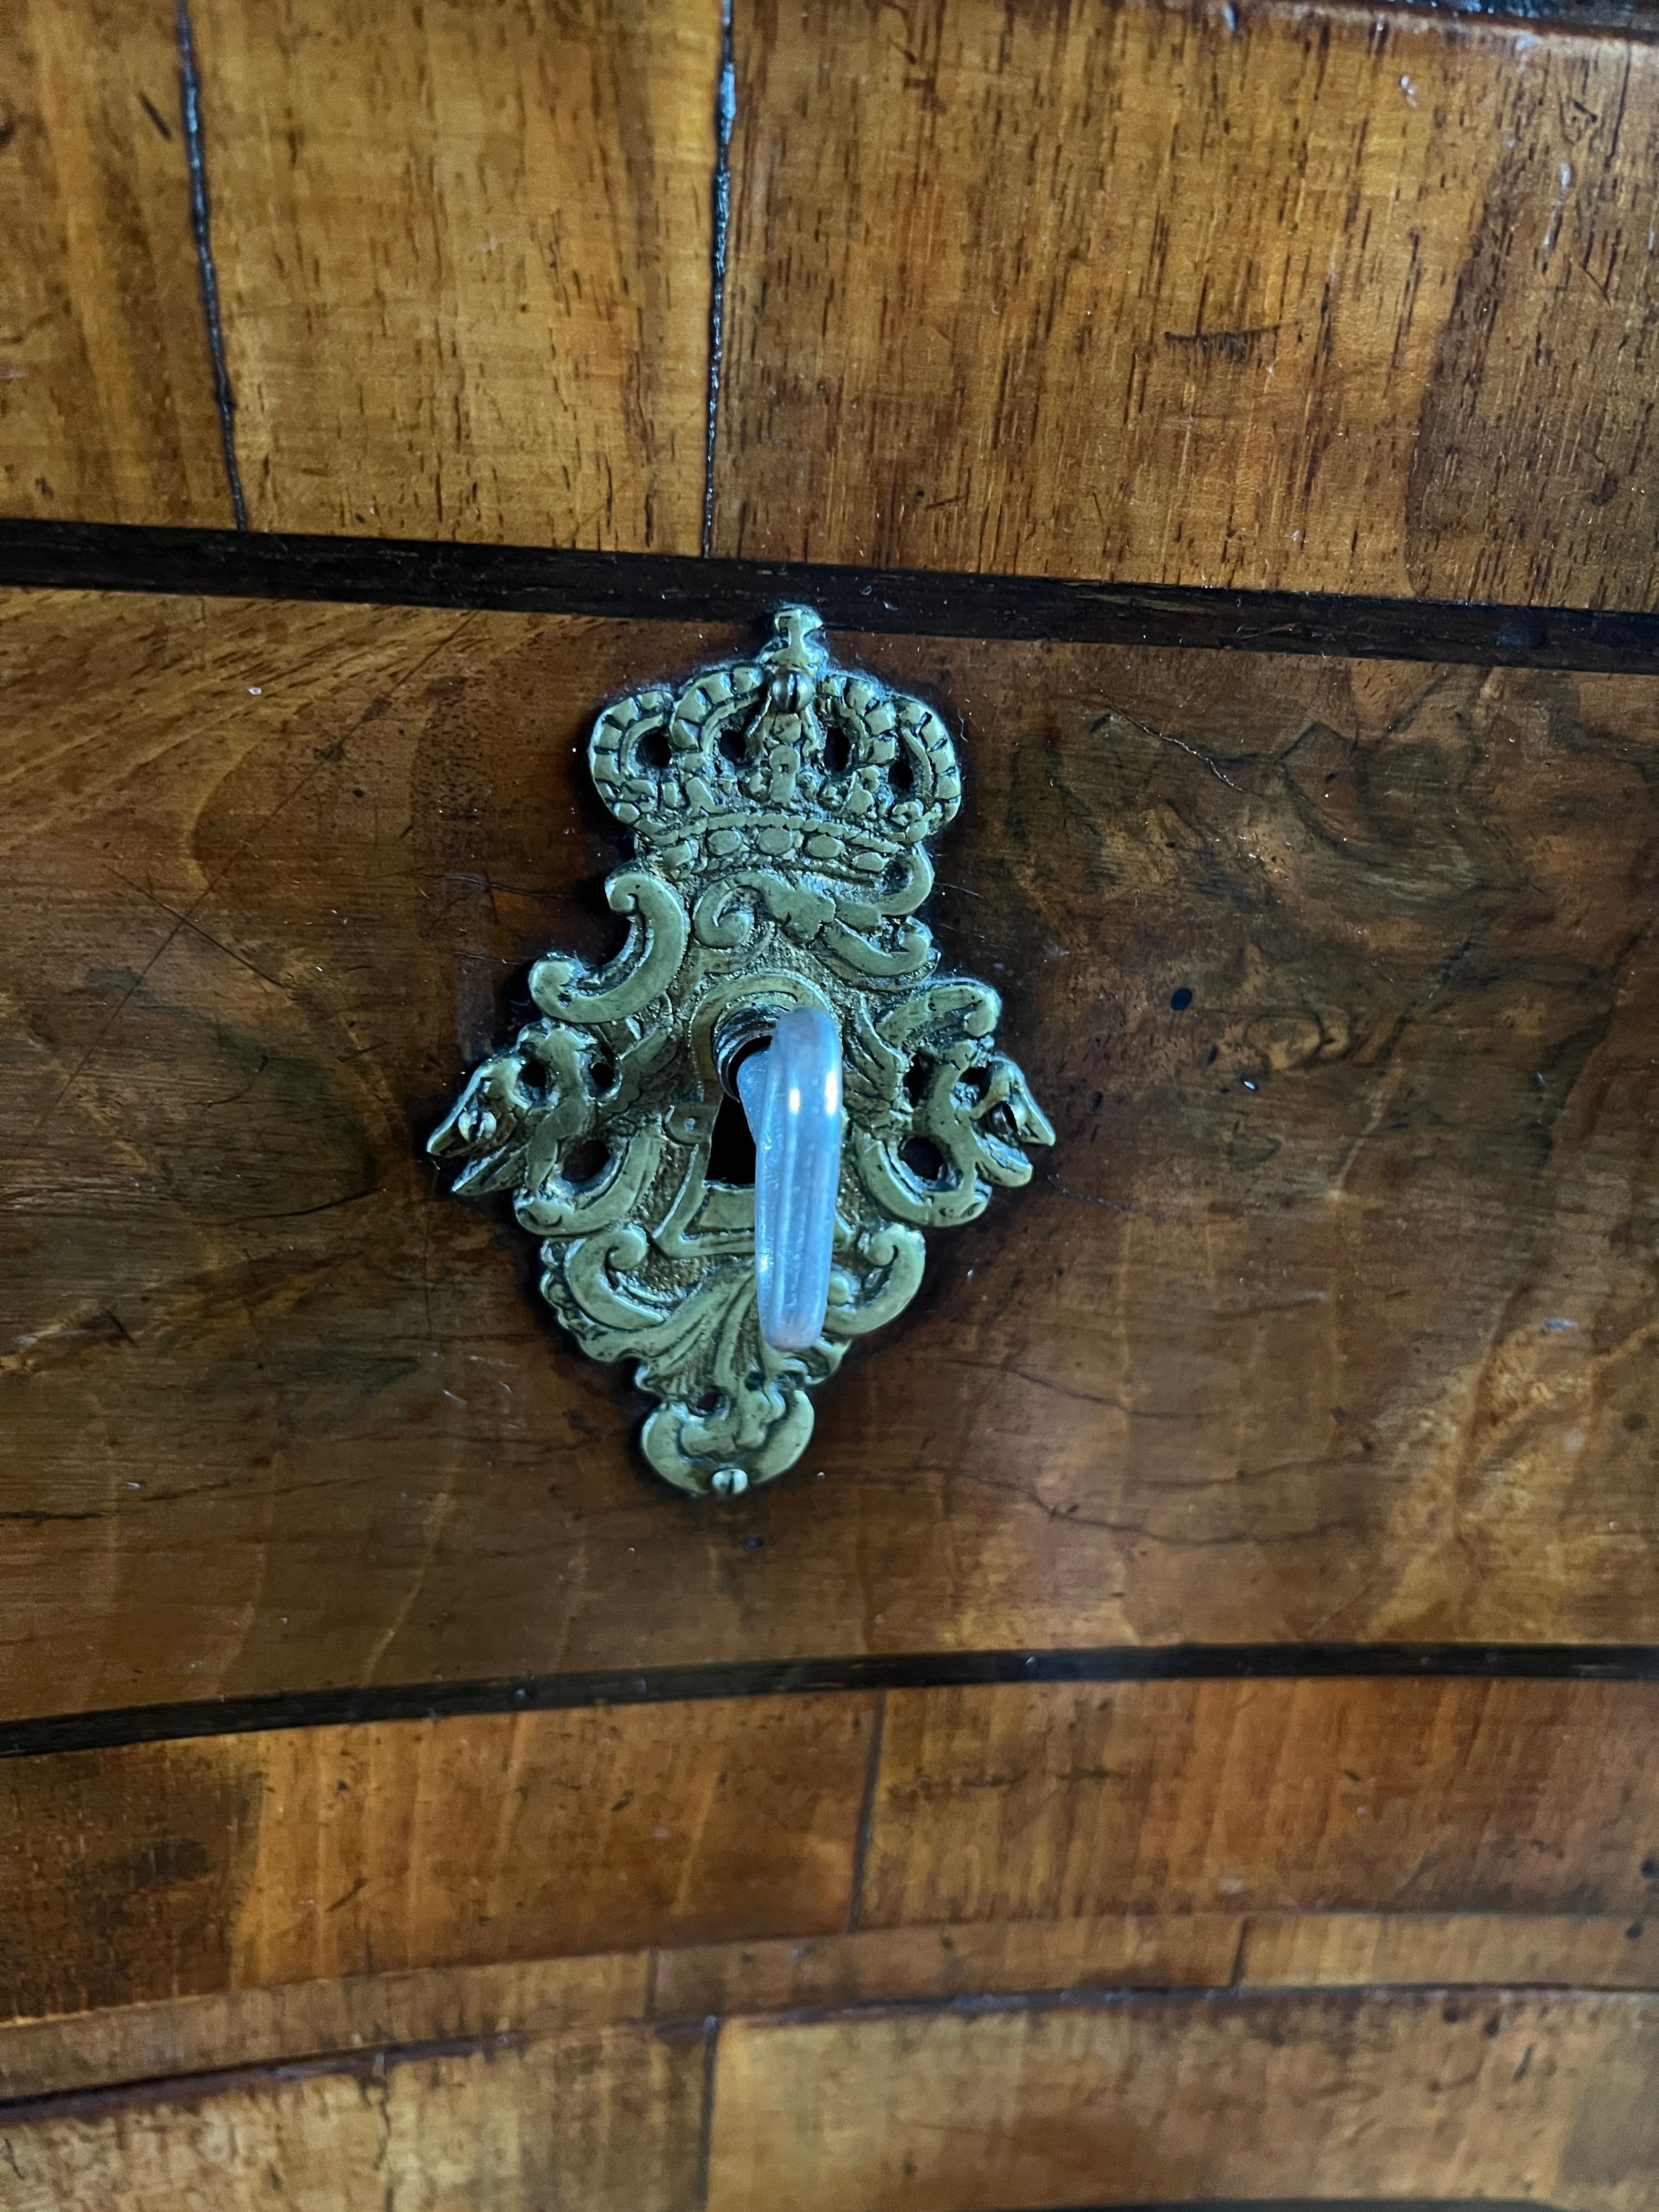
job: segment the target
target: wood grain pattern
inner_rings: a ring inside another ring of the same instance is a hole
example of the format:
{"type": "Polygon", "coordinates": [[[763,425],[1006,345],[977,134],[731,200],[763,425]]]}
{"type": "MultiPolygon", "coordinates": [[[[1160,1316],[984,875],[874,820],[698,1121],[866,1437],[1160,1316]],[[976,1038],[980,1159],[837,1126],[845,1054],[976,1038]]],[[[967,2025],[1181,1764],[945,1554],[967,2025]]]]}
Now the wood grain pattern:
{"type": "Polygon", "coordinates": [[[1164,1995],[725,2021],[586,2028],[532,2037],[507,2032],[437,2050],[388,2051],[7,2106],[0,2120],[9,2206],[64,2212],[81,2205],[264,2204],[276,2172],[285,2199],[317,2209],[383,2199],[477,2212],[610,2204],[731,2212],[762,2204],[942,2212],[1231,2197],[1383,2197],[1541,2201],[1571,2212],[1650,2212],[1656,2150],[1652,2096],[1659,2008],[1652,1998],[1486,1992],[1426,1996],[1304,1993],[1164,1995]],[[706,2196],[700,2184],[706,2115],[713,2110],[706,2196]]]}
{"type": "MultiPolygon", "coordinates": [[[[1053,4],[788,9],[751,0],[737,9],[733,224],[717,446],[717,544],[750,555],[1139,580],[1647,608],[1659,577],[1659,517],[1648,401],[1656,353],[1656,51],[1644,40],[1267,0],[1248,10],[1133,0],[1082,16],[1053,4]]],[[[641,12],[624,0],[436,6],[414,18],[313,0],[205,0],[195,11],[212,237],[241,478],[256,527],[696,551],[702,532],[720,11],[716,0],[641,12]]],[[[38,5],[11,11],[0,186],[13,243],[0,347],[0,504],[8,514],[222,524],[232,516],[191,215],[171,23],[97,3],[72,17],[38,5]]]]}
{"type": "Polygon", "coordinates": [[[0,511],[10,515],[227,526],[232,520],[194,247],[172,10],[96,0],[67,9],[47,0],[15,0],[0,18],[0,211],[7,246],[0,292],[0,511]]]}
{"type": "Polygon", "coordinates": [[[657,2017],[742,2016],[934,1999],[969,1999],[1084,1987],[1126,1989],[1227,1986],[1239,1958],[1245,1923],[1236,1915],[1150,1913],[1038,1923],[873,1929],[808,1939],[663,1949],[653,1960],[652,2005],[657,2017]]]}
{"type": "Polygon", "coordinates": [[[0,1864],[8,1869],[8,1909],[0,1923],[0,2012],[22,2017],[221,1988],[258,1987],[371,1972],[842,1929],[848,1920],[871,1729],[866,1698],[774,1698],[283,1732],[8,1763],[0,1767],[0,1864]]]}
{"type": "MultiPolygon", "coordinates": [[[[1269,0],[1248,9],[1131,0],[1092,13],[985,1],[794,10],[748,0],[737,9],[733,224],[717,447],[717,544],[748,554],[1139,580],[1647,608],[1659,574],[1659,511],[1648,398],[1656,359],[1656,49],[1628,38],[1269,0]]],[[[194,9],[208,197],[240,474],[256,527],[694,551],[702,538],[719,0],[641,11],[624,0],[434,6],[414,16],[313,0],[204,0],[194,9]]],[[[76,15],[31,5],[9,13],[0,185],[12,246],[0,343],[0,504],[8,514],[222,524],[232,516],[191,218],[172,24],[93,0],[76,15]]]]}
{"type": "Polygon", "coordinates": [[[181,2205],[212,2205],[219,2212],[280,2203],[317,2212],[348,2206],[420,2207],[420,2212],[690,2212],[697,2201],[707,2059],[702,2032],[623,2028],[486,2043],[434,2052],[379,2053],[284,2070],[276,2076],[215,2077],[48,2108],[33,2119],[13,2108],[1,2136],[9,2212],[82,2212],[118,2203],[125,2212],[174,2212],[181,2205]]]}
{"type": "MultiPolygon", "coordinates": [[[[653,2009],[660,2017],[738,2016],[940,1999],[963,2002],[1092,1990],[1212,1988],[1516,1987],[1641,1990],[1659,1988],[1659,1923],[1595,1916],[1480,1913],[1431,1915],[1389,1911],[1370,1913],[1143,1912],[1052,1921],[1016,1920],[872,1929],[829,1937],[661,1951],[653,1960],[653,2009]]],[[[51,2024],[38,2045],[50,2063],[108,2064],[94,2055],[80,2063],[72,2054],[75,2023],[51,2024]]],[[[0,2039],[0,2063],[11,2046],[0,2039]]]]}
{"type": "Polygon", "coordinates": [[[738,2023],[721,2032],[708,2199],[710,2212],[785,2202],[803,2212],[1008,2212],[1008,2208],[1330,2197],[1535,2198],[1568,2212],[1651,2212],[1659,2139],[1652,2090],[1659,2070],[1659,2005],[1640,1997],[1175,1996],[1139,1996],[1115,2002],[738,2023]]]}
{"type": "Polygon", "coordinates": [[[964,5],[740,2],[728,346],[721,390],[716,544],[752,556],[1214,585],[1635,607],[1653,604],[1659,543],[1650,394],[1659,339],[1659,266],[1651,226],[1659,165],[1659,51],[1643,40],[1464,21],[1408,9],[1135,0],[1094,9],[970,0],[964,5]]]}
{"type": "Polygon", "coordinates": [[[1659,1837],[1659,1784],[1644,1773],[1659,1717],[1659,1698],[1644,1686],[1368,1682],[1170,1683],[1109,1688],[1005,1687],[889,1693],[860,1902],[860,1924],[1036,1919],[1126,1911],[1454,1910],[1643,1914],[1654,1901],[1652,1839],[1659,1837]]]}
{"type": "Polygon", "coordinates": [[[649,2020],[652,1953],[639,1952],[481,1966],[422,1968],[151,2001],[0,2026],[0,2100],[13,2101],[127,2082],[189,2076],[366,2050],[531,2036],[649,2020]]]}
{"type": "Polygon", "coordinates": [[[105,2086],[301,2061],[344,2051],[522,2036],[649,2021],[670,2024],[882,2004],[1030,1998],[1083,1990],[1410,1987],[1659,1990],[1659,1923],[1573,1916],[1367,1914],[1131,1914],[1097,1918],[908,1928],[476,1966],[441,1966],[228,1990],[0,2024],[0,2100],[14,2101],[105,2086]]]}
{"type": "Polygon", "coordinates": [[[254,527],[696,552],[702,538],[706,435],[715,84],[721,41],[717,0],[642,9],[628,0],[562,0],[558,7],[442,0],[414,14],[331,0],[198,0],[197,18],[228,367],[238,404],[236,439],[254,527]]]}
{"type": "Polygon", "coordinates": [[[574,1357],[532,1297],[533,1248],[501,1216],[445,1195],[420,1155],[464,1068],[505,1031],[525,962],[555,943],[601,958],[618,937],[599,888],[618,854],[575,763],[596,702],[730,647],[732,634],[507,616],[20,594],[0,607],[4,744],[0,1389],[10,1448],[0,1576],[0,1701],[7,1716],[337,1684],[823,1653],[1178,1641],[1654,1639],[1659,1608],[1653,1493],[1656,1170],[1649,1128],[1659,994],[1653,951],[1657,691],[1652,681],[1037,646],[845,640],[842,650],[937,699],[965,738],[970,806],[940,855],[939,942],[1004,988],[1007,1037],[1060,1133],[1036,1183],[963,1233],[936,1240],[921,1300],[825,1392],[814,1451],[797,1475],[731,1505],[698,1511],[636,1469],[627,1379],[574,1357]]]}
{"type": "Polygon", "coordinates": [[[1562,1978],[1644,1987],[1659,1939],[1659,1791],[1652,1758],[1659,1695],[1645,1686],[1376,1680],[995,1688],[889,1694],[872,1773],[872,1699],[854,1692],[292,1730],[0,1762],[0,2018],[68,2014],[173,1996],[655,1946],[654,2004],[665,2015],[1056,1986],[1354,1979],[1422,1979],[1437,1915],[1475,1926],[1443,1941],[1433,1975],[1490,1980],[1562,1978]],[[1328,1941],[1279,1929],[1282,1914],[1340,1917],[1328,1941]],[[1399,1914],[1419,1932],[1396,1937],[1366,1917],[1399,1914]]]}
{"type": "MultiPolygon", "coordinates": [[[[942,1999],[962,2001],[1093,1990],[1202,1988],[1518,1987],[1644,1990],[1659,1989],[1659,1922],[1620,1915],[1475,1912],[1433,1914],[1390,1909],[1370,1912],[1143,1911],[1052,1920],[1012,1918],[863,1929],[834,1936],[662,1950],[653,1956],[653,2010],[658,2017],[735,2016],[942,1999]]],[[[94,2046],[84,2062],[73,2056],[77,2023],[64,2021],[32,2031],[49,2063],[108,2065],[94,2046]]],[[[0,2041],[0,2057],[32,2045],[0,2041]]],[[[135,2015],[134,2042],[145,2032],[135,2015]]],[[[1423,1808],[1425,1829],[1437,1814],[1423,1808]]]]}
{"type": "Polygon", "coordinates": [[[1260,1915],[1247,1920],[1235,1978],[1240,1987],[1518,1985],[1590,1989],[1659,1989],[1659,1923],[1643,1918],[1481,1914],[1462,1916],[1386,1912],[1382,1913],[1260,1915]]]}

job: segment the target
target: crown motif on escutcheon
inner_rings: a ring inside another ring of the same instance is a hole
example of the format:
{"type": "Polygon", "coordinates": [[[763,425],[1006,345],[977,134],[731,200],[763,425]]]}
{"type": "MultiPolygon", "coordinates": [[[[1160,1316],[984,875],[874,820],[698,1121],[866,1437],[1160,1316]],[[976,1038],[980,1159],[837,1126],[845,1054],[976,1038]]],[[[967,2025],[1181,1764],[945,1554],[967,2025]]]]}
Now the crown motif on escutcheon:
{"type": "Polygon", "coordinates": [[[727,868],[743,860],[793,861],[817,872],[858,879],[876,877],[954,817],[960,804],[960,778],[954,746],[939,715],[923,702],[891,690],[867,675],[831,667],[818,616],[793,605],[775,616],[773,641],[755,658],[705,671],[677,690],[652,687],[619,700],[599,714],[588,748],[593,782],[605,806],[635,833],[640,854],[673,875],[727,868]]]}

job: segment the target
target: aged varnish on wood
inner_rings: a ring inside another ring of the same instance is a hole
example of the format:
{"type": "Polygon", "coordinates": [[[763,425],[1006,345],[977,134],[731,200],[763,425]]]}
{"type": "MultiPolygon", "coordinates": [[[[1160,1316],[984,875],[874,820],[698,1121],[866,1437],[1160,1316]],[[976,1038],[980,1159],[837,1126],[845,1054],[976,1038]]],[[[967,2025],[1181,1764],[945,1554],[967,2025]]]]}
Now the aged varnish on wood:
{"type": "Polygon", "coordinates": [[[1647,40],[1571,36],[1407,9],[1211,5],[884,7],[740,0],[729,360],[722,384],[717,544],[743,554],[1185,582],[1648,607],[1659,539],[1650,400],[1659,326],[1653,204],[1659,184],[1659,50],[1647,40]]]}
{"type": "Polygon", "coordinates": [[[147,9],[21,0],[0,26],[0,2208],[21,2211],[1068,2212],[1106,2205],[1659,2212],[1659,529],[1653,447],[1659,44],[1642,4],[1539,0],[1531,20],[1340,0],[184,0],[147,9]],[[425,1147],[472,1069],[531,1018],[531,964],[554,948],[598,969],[623,937],[604,886],[629,853],[586,763],[602,708],[764,644],[779,607],[819,599],[835,659],[938,708],[966,783],[921,918],[1055,1127],[1030,1184],[929,1244],[920,1294],[825,1383],[799,1463],[742,1496],[684,1497],[642,1465],[635,1379],[561,1334],[504,1193],[460,1205],[425,1147]]]}
{"type": "Polygon", "coordinates": [[[272,1731],[0,1760],[0,1862],[11,1870],[0,1946],[0,2017],[21,2019],[358,1977],[654,1948],[673,2012],[1096,1983],[1262,1983],[1376,1980],[1468,1980],[1487,1960],[1541,1981],[1659,1987],[1659,1863],[1647,1685],[1358,1680],[1048,1686],[752,1698],[272,1731]]]}
{"type": "Polygon", "coordinates": [[[686,551],[755,556],[1163,582],[1650,609],[1659,551],[1652,441],[1659,52],[1647,38],[1294,0],[877,5],[736,5],[726,94],[718,0],[638,10],[615,0],[541,9],[441,0],[411,18],[331,0],[196,0],[185,123],[169,24],[100,9],[82,44],[48,6],[14,11],[13,133],[0,172],[16,255],[1,395],[3,512],[106,520],[225,523],[238,507],[257,528],[686,551]]]}
{"type": "Polygon", "coordinates": [[[1,17],[0,196],[7,240],[0,349],[0,502],[6,514],[79,517],[127,523],[229,525],[234,519],[199,289],[188,156],[179,102],[177,46],[168,10],[107,6],[63,9],[44,0],[18,0],[1,17]]]}
{"type": "Polygon", "coordinates": [[[3,948],[9,1004],[7,1424],[14,1450],[4,1576],[9,1716],[327,1685],[869,1650],[1330,1638],[1644,1640],[1654,1620],[1651,1463],[1654,690],[1646,680],[847,638],[841,652],[939,700],[963,736],[970,800],[933,908],[939,941],[1005,990],[1006,1034],[1060,1137],[1028,1192],[933,1247],[912,1312],[830,1385],[800,1474],[713,1512],[653,1492],[631,1456],[636,1407],[624,1375],[575,1359],[526,1291],[533,1254],[506,1218],[450,1201],[420,1155],[464,1068],[507,1030],[526,963],[555,942],[603,955],[620,935],[597,890],[616,854],[578,757],[595,699],[730,647],[731,635],[507,617],[18,596],[0,633],[11,723],[3,948]]]}
{"type": "Polygon", "coordinates": [[[776,2201],[851,2212],[918,2205],[945,2212],[1074,2203],[1108,2175],[1114,2202],[1354,2198],[1409,2203],[1452,2186],[1466,2202],[1529,2201],[1535,2187],[1564,2212],[1647,2212],[1656,2150],[1650,2087],[1659,2015],[1651,1997],[1243,1991],[1069,1996],[1044,2005],[916,2007],[494,2033],[423,2050],[337,2054],[304,2064],[12,2106],[4,2118],[9,2202],[33,2212],[121,2203],[158,2211],[206,2191],[216,2206],[264,2205],[276,2192],[312,2204],[362,2202],[373,2192],[448,2208],[707,2208],[735,2212],[776,2201]]]}
{"type": "Polygon", "coordinates": [[[254,527],[696,551],[702,534],[712,210],[708,170],[720,27],[714,0],[643,9],[606,0],[546,9],[442,1],[414,16],[333,1],[196,0],[228,374],[239,401],[234,437],[254,527]]]}
{"type": "Polygon", "coordinates": [[[643,11],[607,1],[545,10],[444,0],[415,17],[313,0],[195,0],[176,41],[172,11],[97,7],[72,15],[26,0],[3,33],[12,50],[0,187],[15,246],[0,372],[0,492],[9,514],[446,537],[696,550],[702,528],[712,212],[708,179],[720,29],[715,0],[643,11]]]}

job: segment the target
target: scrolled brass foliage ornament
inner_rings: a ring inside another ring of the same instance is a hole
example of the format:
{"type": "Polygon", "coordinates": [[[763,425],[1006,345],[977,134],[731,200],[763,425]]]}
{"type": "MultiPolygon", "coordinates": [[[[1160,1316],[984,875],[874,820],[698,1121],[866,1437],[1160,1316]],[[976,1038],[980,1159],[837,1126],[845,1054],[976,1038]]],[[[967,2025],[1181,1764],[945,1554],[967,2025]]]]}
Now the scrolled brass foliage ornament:
{"type": "Polygon", "coordinates": [[[635,834],[635,858],[608,878],[608,903],[632,921],[623,951],[599,972],[550,952],[529,976],[539,1017],[477,1070],[428,1149],[460,1162],[458,1194],[512,1190],[517,1221],[543,1241],[543,1294],[584,1350],[599,1361],[634,1360],[638,1384],[660,1401],[645,1422],[641,1446],[653,1468],[684,1491],[734,1492],[780,1474],[799,1458],[813,1427],[810,1389],[833,1374],[849,1340],[878,1328],[907,1305],[922,1279],[925,1230],[963,1224],[983,1212],[994,1188],[1028,1182],[1027,1145],[1052,1143],[1053,1133],[1017,1065],[994,1049],[999,996],[976,979],[937,974],[937,951],[916,914],[933,885],[924,841],[956,816],[961,794],[955,747],[936,712],[865,675],[830,667],[817,616],[796,606],[776,616],[774,639],[757,655],[624,697],[599,714],[589,744],[590,769],[602,801],[635,834]],[[842,1034],[846,1121],[829,1312],[820,1339],[805,1353],[777,1352],[760,1335],[754,1269],[754,1191],[709,1176],[710,1138],[734,1054],[788,1007],[826,1007],[842,1034]],[[599,1170],[573,1181],[565,1164],[599,1142],[608,1154],[599,1170]]]}

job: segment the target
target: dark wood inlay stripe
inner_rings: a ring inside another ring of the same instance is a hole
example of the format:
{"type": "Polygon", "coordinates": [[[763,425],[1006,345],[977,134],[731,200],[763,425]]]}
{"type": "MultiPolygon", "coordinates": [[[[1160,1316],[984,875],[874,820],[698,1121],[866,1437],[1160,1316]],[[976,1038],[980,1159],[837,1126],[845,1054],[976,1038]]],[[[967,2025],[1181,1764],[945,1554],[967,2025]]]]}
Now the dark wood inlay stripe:
{"type": "Polygon", "coordinates": [[[1659,1682],[1659,1647],[1644,1644],[1288,1644],[1133,1646],[1028,1651],[988,1650],[697,1664],[356,1687],[162,1704],[33,1718],[0,1726],[0,1759],[223,1735],[492,1713],[799,1694],[999,1684],[1260,1679],[1457,1678],[1659,1682]]]}
{"type": "Polygon", "coordinates": [[[781,603],[809,599],[833,629],[872,633],[1138,645],[1642,673],[1659,672],[1659,615],[1170,586],[537,548],[11,520],[0,521],[0,585],[24,587],[370,603],[687,622],[757,622],[781,603]]]}

